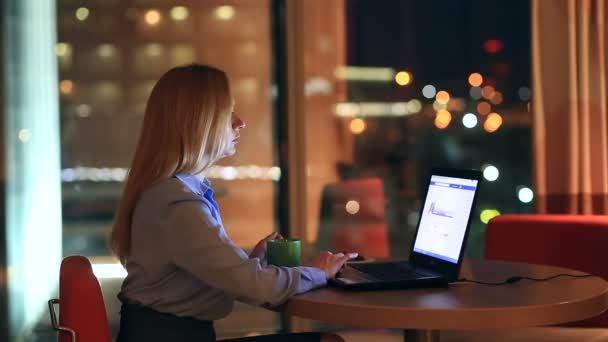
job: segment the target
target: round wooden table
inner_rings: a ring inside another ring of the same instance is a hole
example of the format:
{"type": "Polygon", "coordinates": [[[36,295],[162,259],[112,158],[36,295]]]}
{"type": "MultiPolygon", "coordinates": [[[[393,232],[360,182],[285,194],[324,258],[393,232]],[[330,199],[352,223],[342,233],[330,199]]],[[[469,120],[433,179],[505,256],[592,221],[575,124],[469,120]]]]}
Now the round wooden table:
{"type": "MultiPolygon", "coordinates": [[[[403,328],[406,341],[438,341],[440,329],[476,329],[509,328],[549,325],[575,321],[597,316],[608,308],[608,283],[600,277],[575,278],[571,277],[559,277],[554,279],[540,282],[525,280],[512,284],[497,286],[492,286],[461,282],[455,283],[444,289],[416,289],[354,292],[328,287],[295,296],[287,304],[286,312],[291,315],[310,319],[364,327],[381,328],[403,328]]],[[[543,278],[559,274],[584,274],[577,271],[557,267],[493,261],[475,261],[463,267],[463,276],[468,279],[489,282],[501,282],[512,276],[524,276],[543,278]]]]}

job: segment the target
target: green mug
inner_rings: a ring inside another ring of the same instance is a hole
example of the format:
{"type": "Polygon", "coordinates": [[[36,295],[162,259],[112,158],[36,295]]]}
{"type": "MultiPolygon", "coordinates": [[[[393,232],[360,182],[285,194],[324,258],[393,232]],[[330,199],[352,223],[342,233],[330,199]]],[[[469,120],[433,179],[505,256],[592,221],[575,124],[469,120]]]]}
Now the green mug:
{"type": "Polygon", "coordinates": [[[285,266],[292,267],[301,265],[301,240],[297,239],[278,239],[274,240],[269,240],[266,242],[268,263],[277,266],[285,266]]]}

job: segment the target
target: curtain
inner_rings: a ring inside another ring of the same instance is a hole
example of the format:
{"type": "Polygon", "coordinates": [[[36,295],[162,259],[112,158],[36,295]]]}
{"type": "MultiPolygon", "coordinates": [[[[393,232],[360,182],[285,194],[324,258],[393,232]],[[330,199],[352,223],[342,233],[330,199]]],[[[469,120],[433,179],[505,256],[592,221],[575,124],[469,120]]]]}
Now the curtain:
{"type": "Polygon", "coordinates": [[[606,50],[608,33],[606,27],[608,12],[606,0],[532,0],[532,22],[533,96],[531,105],[534,115],[534,140],[536,195],[537,212],[541,213],[608,214],[608,162],[607,63],[606,50]]]}

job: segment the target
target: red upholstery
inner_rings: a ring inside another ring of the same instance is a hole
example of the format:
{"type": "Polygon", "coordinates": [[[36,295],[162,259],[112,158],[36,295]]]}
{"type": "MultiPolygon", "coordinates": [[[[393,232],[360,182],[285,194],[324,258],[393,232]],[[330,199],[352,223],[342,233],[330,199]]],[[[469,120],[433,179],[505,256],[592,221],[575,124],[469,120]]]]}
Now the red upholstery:
{"type": "MultiPolygon", "coordinates": [[[[76,341],[97,342],[110,342],[111,338],[109,326],[103,298],[99,282],[93,273],[91,264],[88,259],[82,256],[69,256],[63,260],[60,268],[59,313],[59,325],[76,331],[76,341]]],[[[62,332],[59,336],[59,342],[67,342],[71,340],[70,335],[62,332]]]]}
{"type": "MultiPolygon", "coordinates": [[[[540,215],[528,214],[526,215],[503,215],[495,217],[487,224],[485,254],[487,259],[512,261],[551,265],[578,270],[600,276],[608,281],[608,265],[605,261],[608,247],[608,216],[592,215],[540,215]]],[[[608,327],[608,312],[594,318],[580,322],[576,325],[608,327]]]]}
{"type": "Polygon", "coordinates": [[[383,183],[380,178],[363,178],[359,179],[352,179],[326,185],[323,192],[323,198],[329,206],[329,210],[326,214],[333,220],[348,221],[360,221],[364,220],[385,221],[385,197],[383,183]],[[346,204],[350,201],[356,201],[359,206],[358,211],[354,214],[347,213],[346,204]]]}
{"type": "Polygon", "coordinates": [[[355,251],[369,257],[389,257],[389,244],[386,223],[366,223],[341,227],[336,227],[333,243],[337,250],[342,251],[355,251]]]}
{"type": "Polygon", "coordinates": [[[388,234],[388,226],[386,220],[386,202],[382,180],[378,178],[362,178],[360,179],[352,179],[326,185],[323,191],[321,207],[321,218],[319,234],[319,248],[337,251],[355,251],[367,257],[388,257],[390,253],[388,234]]]}

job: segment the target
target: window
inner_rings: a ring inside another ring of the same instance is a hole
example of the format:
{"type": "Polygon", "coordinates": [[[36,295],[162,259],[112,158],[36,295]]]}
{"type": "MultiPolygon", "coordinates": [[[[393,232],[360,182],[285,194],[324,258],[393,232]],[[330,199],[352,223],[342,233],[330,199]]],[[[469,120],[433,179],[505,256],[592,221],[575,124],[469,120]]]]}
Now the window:
{"type": "Polygon", "coordinates": [[[309,21],[306,32],[305,102],[306,106],[308,215],[307,240],[319,249],[354,249],[372,256],[407,256],[410,250],[429,171],[432,166],[482,169],[485,177],[472,225],[466,255],[482,257],[485,222],[499,213],[520,213],[533,211],[533,191],[531,166],[530,59],[530,10],[528,1],[509,3],[421,1],[416,2],[347,0],[343,2],[344,21],[336,23],[334,14],[318,14],[321,3],[307,4],[305,18],[309,21]],[[383,183],[376,191],[370,183],[360,182],[372,178],[383,183]],[[336,27],[345,29],[343,37],[336,27]]]}

